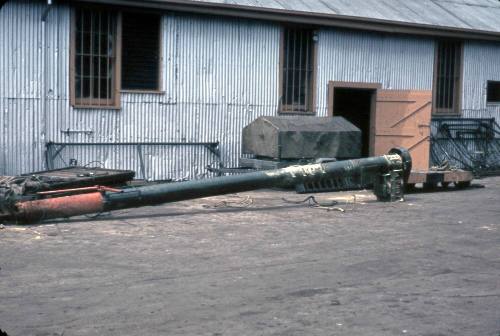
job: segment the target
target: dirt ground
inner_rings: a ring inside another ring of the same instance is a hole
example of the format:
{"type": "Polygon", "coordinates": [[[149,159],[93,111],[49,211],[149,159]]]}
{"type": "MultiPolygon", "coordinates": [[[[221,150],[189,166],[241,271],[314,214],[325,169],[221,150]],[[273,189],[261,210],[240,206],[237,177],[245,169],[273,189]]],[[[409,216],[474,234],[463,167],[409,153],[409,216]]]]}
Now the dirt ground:
{"type": "Polygon", "coordinates": [[[6,226],[0,230],[0,329],[10,336],[25,335],[212,335],[447,335],[500,336],[500,177],[475,181],[486,187],[457,191],[408,194],[404,203],[377,203],[370,192],[331,193],[315,195],[322,204],[336,199],[345,212],[285,202],[282,198],[298,201],[307,197],[296,193],[269,190],[117,212],[94,219],[84,217],[32,226],[6,226]]]}

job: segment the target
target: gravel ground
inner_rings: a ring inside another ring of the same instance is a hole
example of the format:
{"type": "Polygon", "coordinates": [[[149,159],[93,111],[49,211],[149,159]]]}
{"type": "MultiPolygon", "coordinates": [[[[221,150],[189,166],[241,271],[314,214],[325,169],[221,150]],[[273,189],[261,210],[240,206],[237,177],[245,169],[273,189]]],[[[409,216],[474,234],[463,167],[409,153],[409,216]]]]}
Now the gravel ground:
{"type": "Polygon", "coordinates": [[[467,190],[408,194],[404,203],[377,203],[370,192],[330,193],[316,195],[318,201],[324,203],[336,200],[345,212],[284,202],[283,197],[297,201],[305,197],[294,193],[270,190],[218,197],[118,212],[93,219],[84,217],[29,226],[5,226],[0,232],[0,329],[10,336],[25,335],[297,335],[445,335],[500,336],[500,177],[475,181],[486,187],[467,190]]]}

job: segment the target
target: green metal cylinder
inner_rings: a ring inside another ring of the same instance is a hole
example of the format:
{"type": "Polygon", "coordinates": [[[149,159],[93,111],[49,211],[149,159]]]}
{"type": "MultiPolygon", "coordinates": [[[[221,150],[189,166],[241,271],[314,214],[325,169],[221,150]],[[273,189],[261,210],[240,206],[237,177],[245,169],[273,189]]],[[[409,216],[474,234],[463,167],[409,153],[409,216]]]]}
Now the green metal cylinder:
{"type": "Polygon", "coordinates": [[[402,155],[390,154],[377,157],[326,163],[295,166],[274,170],[253,172],[245,174],[219,177],[208,179],[174,183],[152,185],[127,189],[119,193],[106,192],[104,196],[105,203],[104,207],[107,211],[166,203],[206,197],[273,187],[290,187],[300,183],[304,183],[335,176],[346,177],[358,176],[366,183],[375,182],[376,177],[393,170],[403,170],[405,166],[402,155]]]}

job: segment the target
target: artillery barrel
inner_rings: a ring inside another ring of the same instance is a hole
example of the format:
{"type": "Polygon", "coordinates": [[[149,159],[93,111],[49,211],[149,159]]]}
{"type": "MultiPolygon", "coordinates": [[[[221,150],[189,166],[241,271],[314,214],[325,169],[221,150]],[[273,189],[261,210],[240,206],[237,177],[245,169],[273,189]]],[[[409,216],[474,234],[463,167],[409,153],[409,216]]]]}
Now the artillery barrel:
{"type": "Polygon", "coordinates": [[[398,171],[407,176],[411,168],[411,159],[407,151],[403,149],[395,149],[387,155],[367,158],[326,163],[295,166],[274,170],[253,172],[251,173],[174,183],[167,183],[124,189],[119,192],[112,192],[108,191],[51,198],[17,203],[15,216],[17,220],[28,222],[57,218],[63,218],[106,211],[140,207],[206,197],[273,187],[289,187],[301,183],[312,182],[331,177],[349,178],[357,176],[367,183],[376,183],[378,178],[393,171],[398,171]]]}

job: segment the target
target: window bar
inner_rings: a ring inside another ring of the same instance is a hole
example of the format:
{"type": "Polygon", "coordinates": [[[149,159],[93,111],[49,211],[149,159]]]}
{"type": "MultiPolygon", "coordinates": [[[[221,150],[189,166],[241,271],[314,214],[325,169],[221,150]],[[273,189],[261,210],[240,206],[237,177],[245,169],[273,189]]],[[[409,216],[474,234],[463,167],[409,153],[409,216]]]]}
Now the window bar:
{"type": "Polygon", "coordinates": [[[97,78],[98,82],[98,95],[97,95],[99,107],[101,104],[101,54],[102,56],[101,49],[101,41],[102,25],[101,27],[102,21],[102,13],[99,13],[98,28],[98,74],[97,78]]]}
{"type": "Polygon", "coordinates": [[[448,55],[449,51],[445,43],[443,46],[443,58],[444,62],[443,69],[443,81],[442,85],[443,91],[443,100],[442,107],[444,112],[446,112],[447,106],[447,100],[448,93],[447,80],[448,76],[449,60],[448,55]]]}
{"type": "Polygon", "coordinates": [[[292,102],[292,111],[295,111],[295,87],[296,67],[296,41],[297,37],[296,34],[296,30],[292,30],[293,34],[293,56],[292,67],[293,67],[292,74],[292,88],[291,92],[292,98],[291,96],[292,102]]]}
{"type": "Polygon", "coordinates": [[[80,48],[79,58],[80,66],[80,96],[79,94],[80,101],[80,105],[83,97],[84,76],[84,59],[83,55],[84,37],[84,21],[85,15],[83,9],[80,13],[81,20],[80,21],[80,31],[81,35],[80,48]]]}
{"type": "Polygon", "coordinates": [[[283,56],[284,64],[283,63],[284,71],[284,76],[282,85],[284,100],[283,98],[283,103],[282,105],[284,110],[287,110],[288,108],[289,99],[288,95],[289,75],[290,49],[289,33],[289,29],[285,29],[284,32],[284,58],[283,56]]]}
{"type": "Polygon", "coordinates": [[[436,84],[435,82],[436,88],[436,98],[435,96],[436,102],[436,111],[437,113],[441,105],[441,91],[440,87],[441,77],[442,65],[441,50],[442,48],[440,42],[437,46],[438,50],[437,54],[437,58],[436,65],[437,63],[436,76],[436,84]]]}
{"type": "Polygon", "coordinates": [[[290,67],[290,34],[289,29],[285,30],[285,45],[286,43],[285,57],[286,79],[284,83],[284,89],[286,94],[285,96],[284,105],[284,109],[287,110],[288,109],[289,99],[289,95],[288,88],[290,80],[290,75],[289,71],[290,67]]]}
{"type": "Polygon", "coordinates": [[[449,114],[450,105],[451,87],[451,83],[452,59],[452,45],[448,43],[447,44],[447,49],[446,47],[447,55],[447,69],[446,67],[447,74],[445,83],[446,85],[446,105],[447,111],[449,114]]]}
{"type": "Polygon", "coordinates": [[[441,88],[440,88],[442,68],[442,47],[440,43],[438,46],[438,51],[437,58],[438,56],[437,63],[437,73],[436,88],[437,86],[436,93],[436,108],[438,112],[441,107],[441,88]]]}
{"type": "Polygon", "coordinates": [[[436,64],[437,67],[436,72],[436,84],[435,82],[436,88],[436,98],[435,96],[436,102],[436,109],[437,111],[440,107],[440,101],[441,97],[440,90],[440,85],[439,87],[441,72],[441,44],[438,44],[437,48],[438,48],[436,64]]]}
{"type": "Polygon", "coordinates": [[[444,52],[443,44],[439,42],[438,51],[438,79],[437,83],[438,95],[438,109],[441,110],[443,106],[443,89],[442,84],[444,76],[443,74],[444,64],[444,60],[443,56],[444,52]]]}
{"type": "Polygon", "coordinates": [[[450,74],[450,81],[449,79],[450,87],[450,91],[449,104],[451,111],[449,112],[454,112],[455,106],[454,99],[455,101],[455,76],[456,66],[455,62],[456,54],[456,47],[455,43],[452,43],[451,48],[451,57],[450,61],[451,65],[450,74]]]}
{"type": "Polygon", "coordinates": [[[164,58],[166,54],[166,53],[163,46],[164,37],[163,36],[164,30],[163,25],[164,27],[164,20],[162,16],[159,18],[158,37],[158,44],[159,48],[158,61],[158,68],[159,70],[157,76],[158,81],[156,85],[158,90],[160,90],[160,91],[164,88],[164,84],[163,79],[164,71],[162,68],[164,62],[164,58]]]}
{"type": "Polygon", "coordinates": [[[450,50],[450,61],[449,82],[449,103],[450,111],[451,113],[453,109],[454,89],[454,85],[453,81],[454,73],[455,64],[454,66],[455,50],[454,45],[455,44],[451,43],[450,50]]]}
{"type": "Polygon", "coordinates": [[[110,46],[110,41],[111,36],[110,32],[111,22],[111,16],[109,12],[107,12],[107,33],[106,42],[107,40],[106,48],[105,53],[106,51],[106,105],[109,106],[110,104],[110,54],[109,50],[110,46]]]}
{"type": "Polygon", "coordinates": [[[443,64],[443,76],[441,80],[441,91],[442,89],[441,96],[441,112],[445,111],[446,107],[446,95],[447,91],[446,86],[446,79],[448,72],[448,58],[446,44],[444,41],[442,45],[443,51],[443,56],[442,54],[443,64]]]}
{"type": "Polygon", "coordinates": [[[451,43],[449,44],[448,45],[448,75],[446,79],[446,87],[447,91],[446,102],[446,106],[448,109],[448,113],[450,112],[451,108],[451,99],[453,87],[453,44],[451,43]]]}
{"type": "Polygon", "coordinates": [[[90,69],[89,84],[90,88],[89,95],[90,98],[89,103],[90,106],[93,106],[94,87],[94,77],[93,60],[95,52],[94,51],[94,26],[95,14],[93,11],[90,16],[90,39],[89,60],[90,66],[89,71],[90,69]]]}
{"type": "Polygon", "coordinates": [[[453,43],[451,44],[450,53],[451,53],[450,58],[450,64],[451,62],[450,71],[449,85],[450,87],[450,95],[449,100],[450,112],[454,112],[455,104],[454,105],[455,95],[455,84],[454,80],[456,68],[455,60],[456,54],[456,45],[457,44],[453,43]]]}
{"type": "Polygon", "coordinates": [[[451,62],[450,77],[450,107],[451,111],[449,112],[454,112],[455,106],[455,102],[454,104],[455,98],[455,83],[454,79],[455,79],[456,64],[455,59],[456,61],[456,47],[455,43],[452,43],[451,52],[451,57],[450,64],[451,62]]]}
{"type": "Polygon", "coordinates": [[[460,91],[460,71],[461,73],[460,64],[460,60],[462,56],[461,51],[460,44],[456,43],[455,46],[455,77],[453,81],[454,85],[454,89],[453,91],[454,93],[453,98],[454,96],[453,102],[454,112],[458,112],[458,108],[459,108],[458,104],[460,97],[461,92],[460,91]]]}
{"type": "Polygon", "coordinates": [[[443,53],[443,49],[441,43],[440,43],[438,47],[438,70],[437,77],[438,75],[436,86],[437,84],[437,101],[436,106],[439,110],[441,107],[441,94],[442,96],[441,89],[441,81],[443,69],[443,56],[442,58],[443,53]]]}
{"type": "Polygon", "coordinates": [[[309,59],[310,49],[311,51],[309,44],[311,40],[311,34],[308,32],[306,35],[306,59],[305,66],[306,64],[305,73],[304,94],[305,92],[304,102],[306,110],[307,111],[311,105],[309,102],[309,95],[310,97],[309,86],[310,79],[309,68],[310,68],[309,63],[311,60],[309,59]]]}
{"type": "Polygon", "coordinates": [[[448,112],[449,114],[450,106],[451,86],[450,83],[452,67],[452,47],[453,46],[448,43],[446,44],[447,60],[447,67],[446,71],[447,74],[445,84],[446,82],[446,102],[445,102],[447,110],[447,114],[448,112]]]}
{"type": "Polygon", "coordinates": [[[284,109],[288,111],[290,106],[290,97],[289,93],[290,85],[290,70],[291,68],[290,63],[291,59],[290,54],[291,45],[290,47],[291,42],[290,31],[289,29],[285,29],[285,39],[286,47],[285,58],[286,68],[285,66],[286,79],[283,85],[285,92],[285,98],[284,109]]]}
{"type": "Polygon", "coordinates": [[[443,64],[443,68],[442,91],[443,89],[442,96],[442,110],[446,112],[447,104],[447,85],[446,85],[449,62],[448,61],[448,49],[445,43],[443,43],[443,58],[444,62],[443,64]]]}
{"type": "Polygon", "coordinates": [[[303,65],[302,60],[303,34],[303,30],[298,31],[300,35],[299,44],[299,60],[298,67],[299,65],[298,78],[298,94],[297,98],[298,98],[299,109],[303,111],[302,100],[301,102],[302,92],[302,79],[303,65]]]}
{"type": "Polygon", "coordinates": [[[442,108],[444,112],[447,112],[448,106],[448,87],[447,82],[448,78],[449,60],[449,49],[447,43],[443,43],[443,56],[444,62],[443,73],[444,71],[442,87],[443,87],[443,99],[442,108]]]}
{"type": "Polygon", "coordinates": [[[308,107],[313,113],[314,109],[313,103],[314,93],[314,71],[315,71],[314,67],[315,63],[314,52],[315,45],[314,38],[314,31],[310,31],[308,37],[309,35],[307,54],[308,52],[308,75],[307,79],[308,83],[308,107]]]}
{"type": "Polygon", "coordinates": [[[448,106],[447,102],[448,98],[448,89],[447,84],[449,68],[449,49],[446,43],[444,43],[443,46],[443,61],[444,59],[443,68],[443,81],[442,86],[443,94],[442,92],[443,97],[442,106],[445,112],[448,106]]]}
{"type": "Polygon", "coordinates": [[[118,29],[121,29],[121,21],[118,22],[117,20],[122,20],[116,16],[110,16],[113,21],[113,25],[111,27],[111,44],[110,57],[111,61],[110,64],[111,68],[110,75],[110,105],[117,103],[115,101],[117,93],[116,90],[118,90],[118,85],[120,85],[120,82],[117,83],[117,79],[115,75],[118,71],[121,71],[121,69],[116,69],[116,65],[118,61],[116,59],[117,54],[117,50],[118,40],[117,42],[118,29]],[[120,25],[120,28],[117,26],[120,25]]]}
{"type": "Polygon", "coordinates": [[[463,51],[461,43],[457,43],[457,51],[456,72],[456,93],[457,91],[456,97],[457,95],[456,103],[457,113],[461,112],[460,111],[460,103],[462,96],[461,86],[462,64],[463,51]]]}

